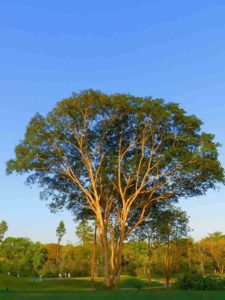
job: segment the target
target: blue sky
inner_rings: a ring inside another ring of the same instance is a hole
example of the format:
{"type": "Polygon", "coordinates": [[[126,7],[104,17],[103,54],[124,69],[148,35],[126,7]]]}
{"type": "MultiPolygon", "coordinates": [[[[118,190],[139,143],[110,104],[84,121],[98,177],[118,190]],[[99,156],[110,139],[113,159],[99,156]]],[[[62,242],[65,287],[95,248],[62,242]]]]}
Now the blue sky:
{"type": "MultiPolygon", "coordinates": [[[[161,97],[168,101],[179,102],[188,113],[195,114],[204,121],[203,129],[216,134],[216,140],[225,146],[225,1],[214,0],[184,1],[167,0],[81,1],[56,1],[0,0],[0,185],[0,219],[6,219],[9,224],[9,236],[25,236],[45,242],[55,240],[55,230],[59,221],[64,219],[68,232],[64,240],[75,241],[74,226],[70,213],[66,212],[56,215],[51,215],[45,203],[39,200],[39,190],[35,187],[31,188],[24,185],[25,178],[15,175],[5,176],[5,162],[13,156],[14,147],[23,137],[27,123],[36,112],[47,113],[61,99],[68,96],[73,92],[88,88],[99,89],[106,93],[121,92],[128,92],[135,95],[161,97]]],[[[181,201],[181,206],[190,214],[190,224],[194,230],[192,234],[196,239],[216,230],[225,231],[225,189],[221,187],[218,191],[209,191],[206,196],[181,201]]],[[[220,160],[225,166],[225,148],[223,145],[220,149],[220,160]]]]}

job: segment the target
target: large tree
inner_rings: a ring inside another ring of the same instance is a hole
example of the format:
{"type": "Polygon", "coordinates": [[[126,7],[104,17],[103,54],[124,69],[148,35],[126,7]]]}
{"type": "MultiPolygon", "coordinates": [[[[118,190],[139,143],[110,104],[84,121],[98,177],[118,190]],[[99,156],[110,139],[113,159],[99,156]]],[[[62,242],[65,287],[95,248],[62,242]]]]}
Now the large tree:
{"type": "Polygon", "coordinates": [[[15,149],[16,158],[7,163],[7,173],[15,172],[21,174],[28,173],[28,183],[37,182],[42,189],[42,196],[51,199],[51,208],[55,210],[65,206],[77,214],[84,208],[89,210],[96,216],[97,233],[103,249],[105,285],[117,285],[121,270],[121,264],[124,241],[129,235],[134,230],[149,217],[149,209],[154,202],[161,200],[169,201],[181,197],[189,197],[203,194],[210,188],[214,188],[217,183],[225,181],[223,170],[217,158],[217,147],[212,134],[201,132],[202,122],[193,115],[189,115],[176,103],[166,103],[161,99],[144,98],[123,94],[107,95],[97,91],[88,90],[81,92],[59,102],[54,109],[45,116],[37,114],[32,118],[26,130],[25,136],[15,149]]]}

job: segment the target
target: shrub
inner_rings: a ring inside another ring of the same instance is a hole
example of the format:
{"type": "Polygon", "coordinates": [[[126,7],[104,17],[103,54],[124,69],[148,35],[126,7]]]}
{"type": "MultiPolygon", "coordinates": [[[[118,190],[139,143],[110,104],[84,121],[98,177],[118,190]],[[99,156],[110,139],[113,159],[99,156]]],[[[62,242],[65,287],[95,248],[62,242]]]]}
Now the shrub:
{"type": "Polygon", "coordinates": [[[178,279],[177,282],[177,286],[182,289],[189,289],[208,290],[214,290],[225,289],[225,279],[217,275],[210,275],[204,276],[201,274],[195,271],[184,272],[178,279]]]}

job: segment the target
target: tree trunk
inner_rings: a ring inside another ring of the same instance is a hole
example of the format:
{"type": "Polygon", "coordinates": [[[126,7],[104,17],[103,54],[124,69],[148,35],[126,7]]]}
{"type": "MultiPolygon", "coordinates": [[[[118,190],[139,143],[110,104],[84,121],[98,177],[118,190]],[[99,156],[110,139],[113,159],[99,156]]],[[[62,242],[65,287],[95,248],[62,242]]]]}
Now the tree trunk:
{"type": "Polygon", "coordinates": [[[202,259],[201,261],[201,266],[202,274],[205,275],[204,263],[202,259]]]}
{"type": "Polygon", "coordinates": [[[170,244],[168,244],[166,253],[165,264],[165,282],[166,288],[168,288],[170,283],[170,244]]]}
{"type": "Polygon", "coordinates": [[[60,250],[60,245],[58,241],[57,245],[56,258],[56,266],[59,272],[60,266],[60,260],[59,256],[60,252],[59,254],[60,250]]]}
{"type": "Polygon", "coordinates": [[[165,271],[165,282],[166,288],[168,288],[170,283],[170,271],[169,262],[169,258],[166,262],[165,271]]]}
{"type": "Polygon", "coordinates": [[[149,254],[148,256],[147,265],[147,269],[146,267],[147,271],[147,278],[149,283],[151,283],[152,279],[151,266],[151,254],[149,254]]]}
{"type": "Polygon", "coordinates": [[[191,256],[190,249],[188,246],[187,257],[188,264],[188,268],[190,271],[192,267],[191,256]]]}
{"type": "Polygon", "coordinates": [[[110,282],[109,265],[109,254],[108,247],[107,234],[105,228],[100,228],[102,229],[101,236],[101,241],[103,253],[103,266],[104,282],[106,287],[110,287],[110,282]]]}
{"type": "Polygon", "coordinates": [[[170,281],[170,277],[169,273],[166,273],[165,280],[166,289],[167,288],[169,288],[170,281]]]}
{"type": "Polygon", "coordinates": [[[91,281],[93,285],[95,280],[95,279],[96,259],[96,243],[97,245],[96,238],[96,221],[95,223],[94,235],[93,248],[92,256],[91,271],[91,281]]]}
{"type": "MultiPolygon", "coordinates": [[[[113,262],[112,266],[112,270],[110,285],[111,283],[111,288],[116,289],[118,288],[118,283],[119,281],[122,268],[122,260],[124,244],[125,236],[125,222],[121,225],[121,229],[120,238],[118,243],[114,248],[112,252],[111,250],[111,255],[114,257],[111,257],[111,261],[113,262]]],[[[112,236],[114,237],[114,233],[112,236]]]]}
{"type": "Polygon", "coordinates": [[[119,254],[118,252],[116,259],[117,263],[115,268],[111,275],[110,285],[112,289],[117,289],[118,287],[118,285],[120,277],[122,267],[121,264],[122,252],[120,252],[119,254]]]}
{"type": "Polygon", "coordinates": [[[151,268],[151,260],[152,256],[151,243],[149,238],[148,240],[148,251],[147,266],[147,278],[149,283],[151,283],[152,279],[151,268]]]}
{"type": "Polygon", "coordinates": [[[177,243],[175,248],[176,254],[175,258],[176,266],[176,273],[179,273],[180,269],[179,256],[179,251],[177,245],[177,243]]]}

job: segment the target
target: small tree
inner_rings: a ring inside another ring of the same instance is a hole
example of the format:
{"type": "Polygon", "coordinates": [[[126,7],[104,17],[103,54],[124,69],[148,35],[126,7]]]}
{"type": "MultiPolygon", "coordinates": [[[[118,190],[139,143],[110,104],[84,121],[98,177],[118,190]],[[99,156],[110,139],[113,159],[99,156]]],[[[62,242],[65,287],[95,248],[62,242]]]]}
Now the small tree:
{"type": "Polygon", "coordinates": [[[147,265],[147,276],[150,283],[151,279],[151,261],[154,248],[159,247],[165,248],[164,251],[165,254],[164,269],[166,285],[168,287],[169,285],[171,268],[172,264],[172,257],[175,253],[175,249],[171,247],[175,246],[177,241],[182,238],[186,237],[187,233],[189,229],[188,224],[188,218],[185,212],[184,212],[175,206],[171,205],[170,206],[163,204],[165,205],[156,206],[152,209],[150,218],[141,224],[138,229],[133,233],[137,236],[139,240],[146,240],[148,245],[148,254],[147,265]]]}
{"type": "Polygon", "coordinates": [[[214,232],[216,233],[209,234],[206,238],[202,239],[199,243],[205,250],[206,254],[211,257],[216,267],[216,269],[219,273],[223,274],[225,269],[225,234],[223,234],[220,232],[214,232]]]}
{"type": "Polygon", "coordinates": [[[1,243],[3,239],[6,232],[7,232],[8,228],[7,222],[3,220],[2,222],[1,220],[0,227],[0,243],[1,243]]]}
{"type": "Polygon", "coordinates": [[[146,267],[148,282],[150,283],[152,279],[152,272],[151,268],[152,262],[153,253],[154,249],[158,247],[159,246],[158,239],[158,233],[157,235],[158,227],[157,229],[159,215],[165,207],[167,203],[166,204],[163,200],[161,204],[160,202],[154,204],[150,209],[150,215],[148,219],[140,224],[140,226],[135,230],[131,236],[131,239],[134,239],[138,241],[138,242],[142,240],[147,242],[147,256],[146,267]]]}
{"type": "Polygon", "coordinates": [[[157,240],[165,244],[165,262],[164,266],[165,276],[165,281],[166,287],[169,287],[171,271],[172,263],[172,259],[175,252],[172,246],[176,246],[177,241],[182,238],[186,237],[189,230],[188,223],[188,218],[185,212],[177,208],[169,209],[161,212],[159,217],[156,221],[156,230],[157,240]]]}
{"type": "Polygon", "coordinates": [[[63,221],[60,221],[60,222],[56,230],[56,235],[58,239],[57,242],[58,247],[57,248],[57,253],[56,264],[59,265],[60,263],[59,258],[59,254],[60,244],[64,235],[66,234],[66,229],[63,221]]]}
{"type": "MultiPolygon", "coordinates": [[[[85,207],[80,208],[79,213],[76,213],[75,216],[75,221],[79,222],[79,226],[82,225],[80,224],[86,220],[88,220],[94,222],[94,231],[92,227],[89,231],[92,232],[93,235],[92,240],[92,250],[91,269],[91,283],[94,284],[96,271],[96,264],[97,246],[97,229],[96,218],[92,211],[88,209],[84,206],[85,207]]],[[[79,238],[79,232],[78,234],[76,233],[79,238]]],[[[76,228],[76,232],[77,230],[79,228],[76,228]]]]}
{"type": "Polygon", "coordinates": [[[36,273],[40,274],[44,265],[47,260],[47,251],[45,247],[39,242],[35,243],[32,250],[33,250],[32,259],[33,264],[33,268],[36,273]]]}
{"type": "Polygon", "coordinates": [[[64,235],[66,234],[66,229],[63,221],[60,221],[60,222],[56,230],[56,235],[58,239],[57,243],[60,244],[64,235]]]}

